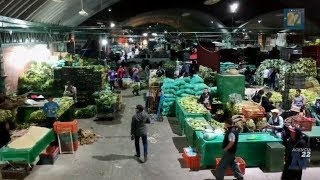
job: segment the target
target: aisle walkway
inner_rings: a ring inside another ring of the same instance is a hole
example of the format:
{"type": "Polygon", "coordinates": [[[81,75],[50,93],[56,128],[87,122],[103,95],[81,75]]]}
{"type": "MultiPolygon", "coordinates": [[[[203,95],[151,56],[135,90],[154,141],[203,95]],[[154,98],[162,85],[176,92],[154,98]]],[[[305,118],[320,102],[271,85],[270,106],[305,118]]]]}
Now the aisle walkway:
{"type": "MultiPolygon", "coordinates": [[[[182,168],[180,161],[182,156],[180,152],[186,145],[186,141],[184,137],[180,137],[172,132],[175,131],[174,119],[169,119],[170,124],[166,118],[163,122],[158,122],[148,125],[149,131],[149,149],[150,153],[147,163],[140,163],[132,157],[135,154],[134,145],[129,136],[130,130],[131,117],[135,112],[135,108],[136,104],[144,104],[142,96],[137,97],[133,97],[127,92],[123,92],[124,96],[125,109],[122,117],[114,121],[96,122],[92,119],[80,120],[80,124],[82,128],[90,128],[93,132],[103,136],[99,141],[91,145],[81,146],[79,150],[73,155],[60,155],[55,165],[36,166],[32,172],[28,177],[27,180],[107,180],[183,180],[205,180],[214,179],[210,170],[203,170],[196,172],[191,172],[186,168],[182,168]]],[[[275,180],[280,179],[280,173],[274,173],[264,174],[259,168],[251,168],[246,170],[245,180],[275,180]]],[[[304,174],[304,180],[311,180],[316,179],[316,172],[319,173],[319,168],[315,169],[309,169],[304,174]]],[[[230,177],[224,179],[233,179],[230,177]]]]}

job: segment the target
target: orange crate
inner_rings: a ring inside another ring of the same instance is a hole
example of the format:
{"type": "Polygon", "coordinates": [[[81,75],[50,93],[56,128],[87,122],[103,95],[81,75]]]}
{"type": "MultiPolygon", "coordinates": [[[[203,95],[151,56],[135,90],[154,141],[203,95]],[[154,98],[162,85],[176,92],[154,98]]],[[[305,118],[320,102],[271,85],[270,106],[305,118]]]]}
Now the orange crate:
{"type": "Polygon", "coordinates": [[[245,118],[261,118],[265,117],[265,110],[262,106],[258,105],[257,106],[251,107],[243,107],[242,110],[242,114],[243,114],[245,118]]]}
{"type": "Polygon", "coordinates": [[[186,167],[191,169],[192,171],[196,171],[200,170],[200,165],[201,157],[198,153],[196,156],[189,156],[186,150],[186,148],[184,148],[184,153],[182,155],[185,162],[186,167]]]}
{"type": "Polygon", "coordinates": [[[54,124],[54,131],[58,134],[68,131],[72,130],[70,131],[73,133],[77,133],[78,131],[78,121],[74,120],[70,122],[64,122],[56,121],[54,124]]]}
{"type": "MultiPolygon", "coordinates": [[[[238,164],[243,175],[245,174],[246,163],[245,162],[241,157],[236,157],[236,161],[238,164]]],[[[225,172],[225,176],[233,176],[233,172],[231,168],[232,167],[228,167],[225,172]]],[[[216,158],[216,169],[220,164],[221,158],[216,158]]]]}
{"type": "Polygon", "coordinates": [[[315,121],[315,119],[314,118],[310,118],[303,116],[295,116],[291,118],[292,122],[292,126],[300,128],[303,131],[311,131],[312,129],[313,124],[315,121]]]}

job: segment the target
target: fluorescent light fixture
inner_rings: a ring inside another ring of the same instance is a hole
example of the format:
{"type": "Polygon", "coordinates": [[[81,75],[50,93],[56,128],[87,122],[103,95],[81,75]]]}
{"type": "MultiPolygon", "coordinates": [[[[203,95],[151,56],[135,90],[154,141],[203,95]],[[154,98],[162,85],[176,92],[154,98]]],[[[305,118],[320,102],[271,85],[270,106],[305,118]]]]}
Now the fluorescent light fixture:
{"type": "Polygon", "coordinates": [[[58,2],[59,3],[64,2],[64,0],[51,0],[54,2],[58,2]]]}
{"type": "Polygon", "coordinates": [[[152,36],[157,36],[157,33],[152,33],[152,36]]]}
{"type": "Polygon", "coordinates": [[[167,32],[165,29],[164,33],[166,34],[167,32]]]}
{"type": "Polygon", "coordinates": [[[263,20],[258,20],[259,25],[262,21],[263,20]]]}
{"type": "Polygon", "coordinates": [[[230,9],[231,13],[236,13],[239,7],[239,3],[237,2],[235,2],[230,5],[230,9]]]}
{"type": "Polygon", "coordinates": [[[101,42],[102,45],[104,46],[108,44],[108,43],[107,39],[102,39],[101,42]]]}
{"type": "Polygon", "coordinates": [[[185,17],[190,16],[190,13],[184,13],[180,16],[185,17]]]}
{"type": "Polygon", "coordinates": [[[143,33],[143,36],[146,37],[148,36],[148,33],[143,33]]]}
{"type": "Polygon", "coordinates": [[[109,8],[108,11],[111,12],[112,10],[113,9],[109,8]]]}
{"type": "Polygon", "coordinates": [[[128,38],[129,42],[133,42],[133,38],[129,38],[129,40],[128,38]]]}
{"type": "Polygon", "coordinates": [[[211,21],[211,24],[215,23],[213,22],[215,21],[211,21]]]}
{"type": "Polygon", "coordinates": [[[79,11],[79,15],[84,16],[88,16],[89,15],[86,11],[82,9],[83,10],[79,11]]]}
{"type": "Polygon", "coordinates": [[[204,0],[204,5],[212,5],[217,3],[221,0],[206,0],[205,2],[204,0]]]}
{"type": "Polygon", "coordinates": [[[115,26],[115,25],[112,21],[110,24],[111,29],[112,28],[116,27],[115,26]]]}

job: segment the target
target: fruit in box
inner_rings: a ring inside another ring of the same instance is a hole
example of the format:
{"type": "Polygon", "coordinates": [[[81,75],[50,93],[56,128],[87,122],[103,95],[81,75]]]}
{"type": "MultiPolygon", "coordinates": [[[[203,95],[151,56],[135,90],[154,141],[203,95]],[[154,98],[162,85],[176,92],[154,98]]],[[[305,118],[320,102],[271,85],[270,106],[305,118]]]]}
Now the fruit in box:
{"type": "Polygon", "coordinates": [[[207,121],[205,121],[194,119],[188,118],[190,119],[187,119],[188,124],[195,130],[199,131],[203,131],[203,130],[207,129],[207,125],[209,125],[205,122],[207,121]]]}
{"type": "Polygon", "coordinates": [[[187,112],[197,114],[208,114],[209,112],[202,104],[198,103],[198,101],[197,97],[193,96],[186,96],[188,97],[181,98],[179,101],[182,106],[187,112]]]}

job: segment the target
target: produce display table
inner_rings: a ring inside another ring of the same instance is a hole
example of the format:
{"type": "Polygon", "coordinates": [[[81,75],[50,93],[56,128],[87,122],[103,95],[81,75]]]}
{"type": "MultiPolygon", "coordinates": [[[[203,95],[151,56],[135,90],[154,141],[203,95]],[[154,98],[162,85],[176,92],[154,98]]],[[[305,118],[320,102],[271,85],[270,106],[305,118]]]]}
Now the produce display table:
{"type": "Polygon", "coordinates": [[[178,99],[176,99],[176,116],[180,124],[180,129],[181,127],[182,134],[184,134],[184,131],[187,117],[188,118],[199,118],[203,117],[204,119],[209,120],[211,119],[211,115],[210,113],[206,114],[198,114],[190,113],[185,110],[180,103],[178,99]]]}
{"type": "MultiPolygon", "coordinates": [[[[244,159],[247,166],[256,167],[263,167],[265,163],[266,144],[273,142],[282,142],[282,140],[268,133],[242,133],[239,135],[238,148],[236,156],[244,159]],[[252,139],[254,135],[255,139],[252,139]]],[[[223,135],[219,136],[214,139],[210,141],[204,140],[203,136],[203,132],[197,130],[196,135],[197,139],[196,140],[196,147],[201,155],[201,166],[205,167],[210,166],[215,166],[215,159],[221,157],[223,153],[222,144],[224,136],[223,135]]]]}
{"type": "Polygon", "coordinates": [[[35,144],[32,148],[26,149],[16,149],[10,148],[6,146],[1,148],[0,151],[0,161],[14,161],[25,162],[29,164],[33,163],[38,157],[49,145],[49,144],[55,140],[55,135],[53,131],[54,130],[50,130],[44,137],[35,144]]]}
{"type": "MultiPolygon", "coordinates": [[[[188,145],[192,147],[195,147],[196,145],[196,132],[198,132],[198,130],[194,130],[190,124],[189,124],[187,120],[185,128],[185,135],[187,139],[188,145]]],[[[208,124],[207,126],[210,126],[208,122],[203,118],[197,118],[197,120],[202,121],[208,124]]]]}
{"type": "MultiPolygon", "coordinates": [[[[31,113],[36,112],[34,111],[42,110],[44,105],[46,101],[42,100],[37,102],[33,105],[26,105],[20,106],[19,105],[17,114],[18,122],[19,122],[23,123],[29,120],[31,113]]],[[[60,105],[60,109],[58,113],[58,119],[61,121],[69,121],[73,119],[73,112],[74,110],[73,101],[69,103],[66,103],[65,99],[68,99],[65,97],[63,98],[55,98],[54,101],[58,103],[60,105]]]]}

